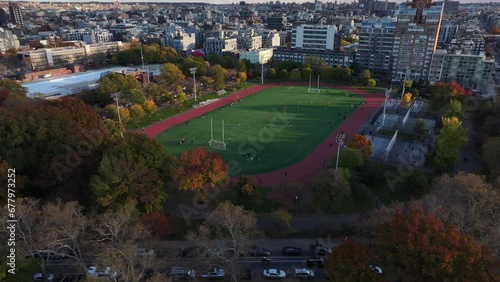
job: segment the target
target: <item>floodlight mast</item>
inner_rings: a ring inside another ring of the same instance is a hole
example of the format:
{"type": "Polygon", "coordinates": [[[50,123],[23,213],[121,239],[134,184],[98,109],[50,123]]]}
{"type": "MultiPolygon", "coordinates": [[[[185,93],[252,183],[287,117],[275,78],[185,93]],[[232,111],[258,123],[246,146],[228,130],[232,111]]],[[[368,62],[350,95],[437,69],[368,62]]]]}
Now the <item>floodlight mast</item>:
{"type": "Polygon", "coordinates": [[[191,73],[193,75],[193,79],[194,87],[193,85],[194,100],[197,101],[196,84],[196,78],[195,73],[196,75],[197,68],[191,68],[189,69],[191,73]]]}

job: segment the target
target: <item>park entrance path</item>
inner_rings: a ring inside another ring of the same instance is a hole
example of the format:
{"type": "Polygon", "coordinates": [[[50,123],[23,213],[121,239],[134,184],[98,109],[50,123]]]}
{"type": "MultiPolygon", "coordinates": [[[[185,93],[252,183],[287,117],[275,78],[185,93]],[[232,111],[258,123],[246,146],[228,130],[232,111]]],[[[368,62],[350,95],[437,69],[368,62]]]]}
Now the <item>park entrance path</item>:
{"type": "MultiPolygon", "coordinates": [[[[303,182],[308,180],[315,176],[318,172],[330,164],[332,159],[336,155],[337,147],[335,141],[337,134],[344,132],[347,141],[352,135],[357,133],[367,120],[372,117],[376,110],[380,107],[383,102],[384,96],[382,92],[378,93],[369,93],[356,88],[336,85],[332,84],[324,84],[321,86],[345,90],[360,96],[365,100],[365,104],[352,113],[345,121],[309,154],[306,158],[292,165],[273,172],[251,176],[256,180],[260,182],[262,186],[276,187],[291,182],[303,182]],[[333,146],[329,145],[333,142],[333,146]]],[[[168,119],[149,126],[144,129],[144,132],[148,137],[153,138],[162,132],[172,127],[231,103],[235,101],[265,89],[282,86],[292,85],[299,86],[307,86],[307,83],[301,82],[285,82],[281,83],[254,86],[222,98],[217,101],[202,107],[190,110],[168,119]]]]}

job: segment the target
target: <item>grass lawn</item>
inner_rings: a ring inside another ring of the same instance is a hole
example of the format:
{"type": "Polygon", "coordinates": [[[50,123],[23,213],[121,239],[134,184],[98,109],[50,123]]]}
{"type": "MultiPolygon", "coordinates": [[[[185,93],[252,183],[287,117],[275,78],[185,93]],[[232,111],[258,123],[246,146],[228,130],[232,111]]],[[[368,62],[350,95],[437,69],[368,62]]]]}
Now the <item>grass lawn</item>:
{"type": "Polygon", "coordinates": [[[233,105],[221,108],[191,120],[185,124],[179,125],[161,133],[155,138],[165,147],[168,152],[176,154],[195,147],[204,147],[218,152],[225,161],[230,164],[230,175],[251,175],[273,171],[293,164],[305,158],[313,149],[339,126],[343,120],[342,115],[349,116],[364,100],[357,95],[349,94],[345,90],[331,89],[322,89],[320,94],[307,94],[307,87],[279,87],[268,89],[247,97],[233,105]],[[211,134],[210,125],[213,119],[213,137],[217,140],[222,140],[222,120],[224,120],[224,138],[227,145],[227,150],[220,150],[207,147],[211,134]],[[188,140],[184,144],[178,145],[181,139],[188,140]]]}
{"type": "MultiPolygon", "coordinates": [[[[137,122],[132,121],[127,124],[127,129],[134,130],[141,129],[152,124],[184,112],[193,108],[192,106],[199,103],[199,102],[221,97],[214,93],[202,95],[197,97],[197,101],[194,101],[194,99],[190,99],[184,102],[181,108],[176,105],[173,105],[159,110],[150,116],[146,116],[136,123],[137,122]]],[[[239,89],[234,89],[234,91],[227,91],[227,94],[223,96],[229,95],[234,92],[240,91],[255,85],[254,83],[243,83],[239,89]]]]}

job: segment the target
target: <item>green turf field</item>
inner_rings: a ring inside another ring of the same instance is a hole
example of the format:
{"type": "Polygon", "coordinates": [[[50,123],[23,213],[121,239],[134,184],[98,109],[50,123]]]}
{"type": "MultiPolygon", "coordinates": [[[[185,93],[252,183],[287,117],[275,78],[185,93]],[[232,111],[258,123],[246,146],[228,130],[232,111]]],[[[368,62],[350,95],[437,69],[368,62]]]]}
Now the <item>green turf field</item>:
{"type": "Polygon", "coordinates": [[[217,151],[230,167],[230,175],[240,174],[251,175],[273,171],[293,164],[305,158],[313,149],[339,126],[343,119],[344,114],[346,118],[364,101],[361,97],[343,90],[331,89],[322,89],[320,94],[308,94],[307,87],[279,87],[265,90],[247,97],[237,103],[223,107],[162,132],[155,138],[165,147],[168,152],[176,154],[195,147],[204,147],[211,150],[217,151]],[[211,134],[210,125],[213,119],[213,131],[214,139],[222,140],[222,120],[225,120],[224,137],[226,144],[226,151],[208,147],[211,134]],[[181,139],[187,140],[182,144],[178,144],[181,139]]]}

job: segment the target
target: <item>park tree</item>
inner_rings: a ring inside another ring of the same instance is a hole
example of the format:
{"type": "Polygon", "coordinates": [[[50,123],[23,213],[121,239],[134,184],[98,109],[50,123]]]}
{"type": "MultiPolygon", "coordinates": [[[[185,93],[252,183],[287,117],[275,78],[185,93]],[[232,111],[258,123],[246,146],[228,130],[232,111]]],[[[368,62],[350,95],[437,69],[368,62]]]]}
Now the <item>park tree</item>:
{"type": "MultiPolygon", "coordinates": [[[[354,169],[358,169],[362,167],[364,163],[364,157],[362,152],[358,149],[350,147],[345,147],[347,148],[343,148],[340,152],[339,161],[339,167],[347,168],[351,170],[354,169]]],[[[333,162],[336,163],[336,155],[333,159],[333,162]]]]}
{"type": "Polygon", "coordinates": [[[200,77],[200,82],[206,89],[210,89],[212,88],[214,84],[214,80],[211,78],[207,76],[204,76],[200,77]]]}
{"type": "Polygon", "coordinates": [[[352,203],[351,190],[349,182],[337,171],[333,169],[327,169],[322,171],[312,180],[311,185],[314,195],[314,201],[316,208],[332,211],[337,211],[342,208],[347,207],[352,203]]]}
{"type": "Polygon", "coordinates": [[[18,82],[14,80],[3,78],[5,79],[0,79],[0,90],[6,90],[16,94],[22,95],[26,95],[28,91],[27,90],[27,89],[18,82]]]}
{"type": "Polygon", "coordinates": [[[134,121],[136,125],[139,120],[143,118],[144,114],[144,110],[140,104],[135,104],[130,107],[130,115],[131,117],[134,121]]]}
{"type": "Polygon", "coordinates": [[[462,103],[457,99],[451,99],[448,105],[445,115],[448,117],[456,117],[460,118],[462,113],[462,103]]]}
{"type": "Polygon", "coordinates": [[[192,76],[191,73],[190,69],[192,68],[196,68],[196,76],[199,77],[207,75],[208,68],[208,64],[204,61],[202,57],[200,57],[196,58],[192,56],[188,56],[182,60],[180,67],[185,75],[188,76],[192,76]]]}
{"type": "Polygon", "coordinates": [[[178,100],[180,104],[181,102],[181,104],[185,102],[187,99],[187,95],[183,92],[181,92],[178,96],[178,100]]]}
{"type": "Polygon", "coordinates": [[[161,65],[160,72],[161,74],[163,79],[168,83],[173,83],[177,82],[186,78],[182,71],[174,64],[172,63],[167,63],[162,66],[161,65]]]}
{"type": "Polygon", "coordinates": [[[144,89],[144,94],[147,99],[153,100],[157,103],[163,103],[168,102],[172,100],[172,96],[170,92],[166,89],[155,83],[151,82],[149,83],[148,83],[144,89]]]}
{"type": "Polygon", "coordinates": [[[276,229],[277,234],[285,233],[289,230],[291,229],[292,216],[287,210],[283,208],[279,208],[269,214],[269,218],[271,219],[273,224],[276,229]]]}
{"type": "Polygon", "coordinates": [[[21,175],[17,174],[14,179],[9,178],[9,174],[11,174],[8,169],[15,169],[6,161],[0,158],[0,171],[4,172],[0,177],[0,183],[5,183],[6,189],[2,189],[0,192],[0,201],[8,203],[9,194],[14,195],[14,193],[10,193],[8,188],[11,186],[15,187],[14,191],[19,194],[20,194],[23,188],[27,178],[21,175]]]}
{"type": "Polygon", "coordinates": [[[342,79],[342,74],[343,68],[339,65],[338,65],[334,68],[333,75],[333,80],[336,81],[341,81],[342,79]]]}
{"type": "Polygon", "coordinates": [[[108,130],[113,138],[117,138],[123,136],[123,135],[125,132],[125,128],[123,124],[111,119],[105,119],[104,122],[108,130]]]}
{"type": "Polygon", "coordinates": [[[236,61],[236,65],[235,67],[238,72],[246,72],[247,70],[247,66],[243,60],[238,60],[236,61]]]}
{"type": "Polygon", "coordinates": [[[490,174],[494,177],[500,176],[500,137],[491,137],[486,139],[486,141],[483,146],[482,151],[482,156],[488,167],[490,174]]]}
{"type": "Polygon", "coordinates": [[[435,162],[439,169],[444,171],[452,169],[457,161],[461,151],[466,141],[466,135],[465,130],[462,126],[462,122],[456,117],[452,117],[450,118],[442,118],[443,125],[441,129],[437,138],[436,145],[436,153],[435,162]]]}
{"type": "Polygon", "coordinates": [[[358,134],[354,134],[349,141],[347,145],[347,147],[353,148],[359,150],[363,153],[363,157],[366,159],[367,158],[371,155],[372,150],[371,149],[371,141],[368,140],[365,136],[358,134]]]}
{"type": "Polygon", "coordinates": [[[286,69],[282,69],[279,73],[279,79],[284,80],[288,79],[289,75],[288,71],[286,69]]]}
{"type": "Polygon", "coordinates": [[[131,88],[130,90],[123,92],[123,98],[128,101],[135,104],[143,104],[146,100],[146,98],[142,89],[140,88],[131,88]]]}
{"type": "Polygon", "coordinates": [[[461,85],[454,81],[452,82],[448,82],[444,83],[442,82],[438,82],[433,86],[432,91],[433,96],[431,102],[431,109],[438,110],[443,108],[450,103],[451,98],[460,98],[472,95],[472,92],[461,85]]]}
{"type": "Polygon", "coordinates": [[[256,214],[246,210],[239,206],[235,206],[228,202],[223,202],[214,210],[208,215],[204,225],[201,225],[196,231],[189,234],[188,239],[198,243],[202,242],[202,253],[200,259],[208,265],[223,262],[225,263],[225,270],[227,275],[231,281],[238,281],[240,271],[239,260],[240,255],[245,253],[251,245],[253,238],[259,234],[256,214]],[[219,245],[220,240],[224,240],[226,244],[219,245]]]}
{"type": "Polygon", "coordinates": [[[415,122],[414,127],[413,125],[413,130],[419,137],[419,139],[423,139],[422,138],[426,131],[426,127],[424,119],[420,118],[418,118],[415,122]]]}
{"type": "Polygon", "coordinates": [[[247,73],[245,72],[238,72],[238,79],[239,79],[241,83],[243,83],[247,81],[247,73]]]}
{"type": "Polygon", "coordinates": [[[235,190],[238,193],[239,197],[237,204],[247,207],[251,204],[259,204],[263,201],[263,196],[261,192],[261,186],[253,179],[247,176],[243,175],[237,178],[236,181],[231,184],[230,188],[235,190]]]}
{"type": "Polygon", "coordinates": [[[225,78],[227,74],[227,70],[220,65],[216,65],[214,66],[213,66],[210,72],[212,78],[214,82],[214,86],[215,90],[220,90],[225,88],[225,78]]]}
{"type": "Polygon", "coordinates": [[[150,139],[143,134],[135,133],[127,133],[123,138],[115,139],[114,142],[107,146],[98,168],[98,173],[92,177],[90,184],[95,195],[98,206],[102,209],[114,209],[130,203],[136,205],[140,211],[147,212],[159,211],[161,205],[166,196],[163,190],[163,183],[170,180],[169,172],[173,167],[172,165],[173,161],[170,156],[166,154],[161,145],[157,142],[150,139]]]}
{"type": "Polygon", "coordinates": [[[289,74],[289,79],[292,80],[299,80],[301,77],[301,73],[299,69],[297,68],[293,69],[292,69],[289,74]]]}
{"type": "Polygon", "coordinates": [[[322,69],[324,69],[325,66],[326,68],[326,62],[321,57],[317,56],[309,56],[304,59],[304,67],[306,68],[310,68],[312,71],[313,75],[317,76],[318,75],[320,74],[322,69]]]}
{"type": "Polygon", "coordinates": [[[174,172],[175,179],[179,182],[179,189],[184,190],[202,190],[207,185],[214,187],[217,184],[225,180],[228,174],[228,166],[220,157],[217,153],[208,151],[202,148],[195,148],[195,149],[183,152],[180,157],[178,164],[174,172]]]}
{"type": "Polygon", "coordinates": [[[496,249],[500,248],[500,235],[498,231],[500,227],[500,223],[497,219],[500,209],[500,192],[496,186],[490,183],[482,176],[471,174],[460,173],[454,176],[443,175],[436,179],[432,186],[432,193],[424,199],[424,205],[440,219],[450,225],[456,226],[462,233],[472,235],[482,244],[486,245],[492,249],[496,249]]]}
{"type": "Polygon", "coordinates": [[[143,108],[145,112],[147,115],[151,115],[153,113],[157,110],[157,107],[154,101],[152,100],[146,100],[143,104],[143,108]]]}
{"type": "Polygon", "coordinates": [[[359,82],[362,86],[368,86],[370,78],[371,80],[372,78],[372,72],[367,69],[366,69],[360,73],[358,80],[359,82]]]}
{"type": "Polygon", "coordinates": [[[372,78],[373,79],[369,79],[367,85],[369,87],[375,87],[376,85],[376,80],[372,78]]]}
{"type": "Polygon", "coordinates": [[[306,67],[301,70],[301,79],[304,80],[309,81],[309,80],[311,77],[313,72],[311,68],[307,67],[306,67]]]}
{"type": "Polygon", "coordinates": [[[333,67],[328,65],[329,66],[325,66],[321,71],[321,79],[326,82],[332,82],[334,79],[334,69],[333,67]]]}
{"type": "Polygon", "coordinates": [[[404,179],[403,185],[400,186],[400,191],[407,195],[411,197],[420,197],[430,190],[429,187],[429,182],[426,175],[422,171],[418,169],[414,169],[411,173],[412,174],[404,179]]]}
{"type": "Polygon", "coordinates": [[[351,81],[353,73],[353,71],[350,67],[346,66],[347,67],[342,68],[342,72],[340,73],[340,77],[341,81],[347,82],[351,81]]]}
{"type": "Polygon", "coordinates": [[[103,94],[108,95],[115,93],[119,91],[119,88],[109,77],[105,76],[98,81],[98,85],[97,90],[99,94],[103,94]]]}
{"type": "Polygon", "coordinates": [[[408,280],[413,281],[491,281],[490,277],[497,276],[493,272],[499,271],[490,267],[494,260],[489,250],[479,245],[471,236],[461,234],[454,226],[447,226],[432,213],[426,214],[421,206],[412,206],[407,210],[397,209],[391,219],[377,226],[377,240],[381,259],[391,268],[400,273],[404,281],[408,280]]]}
{"type": "Polygon", "coordinates": [[[412,96],[412,94],[408,92],[406,93],[405,93],[402,100],[401,101],[401,106],[405,108],[409,107],[411,102],[412,96]]]}
{"type": "Polygon", "coordinates": [[[325,271],[328,279],[334,281],[357,282],[371,282],[384,281],[384,278],[372,268],[370,267],[370,263],[373,259],[373,255],[370,249],[365,245],[360,243],[355,240],[350,239],[341,243],[340,245],[333,249],[332,253],[326,258],[325,271]]]}
{"type": "Polygon", "coordinates": [[[276,79],[278,76],[276,69],[272,68],[270,68],[267,73],[266,76],[266,78],[271,79],[276,79]]]}
{"type": "Polygon", "coordinates": [[[141,89],[141,84],[133,74],[129,74],[125,76],[125,83],[123,86],[122,91],[124,92],[128,91],[132,89],[141,89]]]}

